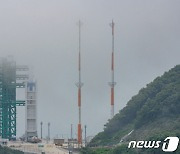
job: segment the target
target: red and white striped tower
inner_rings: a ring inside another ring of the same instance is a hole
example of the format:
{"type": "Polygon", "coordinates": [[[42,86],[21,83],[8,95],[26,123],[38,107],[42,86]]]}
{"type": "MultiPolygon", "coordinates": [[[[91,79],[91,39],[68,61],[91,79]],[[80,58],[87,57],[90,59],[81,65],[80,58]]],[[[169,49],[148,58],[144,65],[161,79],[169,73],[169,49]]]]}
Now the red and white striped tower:
{"type": "Polygon", "coordinates": [[[116,82],[114,82],[114,25],[115,25],[113,21],[113,19],[111,24],[110,22],[110,25],[112,29],[112,53],[111,64],[111,68],[112,78],[110,83],[109,81],[109,84],[111,88],[111,119],[114,115],[114,87],[116,84],[116,82]]]}
{"type": "Polygon", "coordinates": [[[81,120],[81,88],[83,85],[83,83],[81,81],[81,28],[82,24],[80,20],[78,23],[79,31],[79,53],[78,64],[79,78],[79,82],[76,83],[76,85],[78,88],[78,101],[79,117],[78,130],[77,134],[78,132],[78,139],[77,137],[78,143],[78,145],[81,146],[82,144],[82,135],[81,120]]]}

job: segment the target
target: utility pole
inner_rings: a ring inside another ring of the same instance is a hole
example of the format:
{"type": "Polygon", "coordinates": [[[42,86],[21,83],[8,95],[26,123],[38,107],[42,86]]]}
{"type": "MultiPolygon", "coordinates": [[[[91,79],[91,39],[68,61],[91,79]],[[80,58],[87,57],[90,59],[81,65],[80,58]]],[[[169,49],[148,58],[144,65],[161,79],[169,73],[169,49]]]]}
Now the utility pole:
{"type": "Polygon", "coordinates": [[[115,25],[113,21],[113,19],[111,24],[110,22],[110,25],[112,29],[112,50],[111,65],[111,76],[112,74],[111,78],[111,82],[109,82],[109,84],[111,88],[111,118],[113,118],[114,114],[114,87],[116,84],[116,82],[114,80],[114,25],[115,25]]]}

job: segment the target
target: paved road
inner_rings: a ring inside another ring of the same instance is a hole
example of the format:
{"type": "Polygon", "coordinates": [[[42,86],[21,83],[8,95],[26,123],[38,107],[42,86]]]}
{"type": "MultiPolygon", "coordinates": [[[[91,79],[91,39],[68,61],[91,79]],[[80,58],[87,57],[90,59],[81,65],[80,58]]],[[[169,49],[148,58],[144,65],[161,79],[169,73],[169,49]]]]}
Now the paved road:
{"type": "Polygon", "coordinates": [[[24,152],[27,153],[42,154],[40,153],[45,152],[45,154],[69,154],[68,150],[67,150],[60,148],[56,148],[56,146],[52,144],[39,144],[23,143],[19,143],[13,142],[15,143],[9,143],[9,145],[8,145],[10,148],[19,150],[24,152]]]}

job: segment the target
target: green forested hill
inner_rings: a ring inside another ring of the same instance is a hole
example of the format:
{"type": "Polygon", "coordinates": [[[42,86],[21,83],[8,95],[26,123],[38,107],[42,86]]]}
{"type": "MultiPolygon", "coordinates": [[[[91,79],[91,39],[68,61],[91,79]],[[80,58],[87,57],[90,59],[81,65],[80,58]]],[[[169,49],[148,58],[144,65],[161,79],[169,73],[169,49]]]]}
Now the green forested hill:
{"type": "Polygon", "coordinates": [[[95,136],[89,145],[90,146],[99,146],[114,145],[119,143],[123,136],[124,136],[133,130],[132,134],[126,137],[126,141],[131,140],[146,140],[154,138],[158,139],[164,138],[167,136],[176,136],[180,137],[180,65],[178,65],[169,71],[164,73],[161,77],[158,77],[144,88],[141,89],[137,95],[132,97],[132,98],[123,109],[119,111],[119,113],[115,115],[113,119],[109,120],[105,126],[104,131],[95,136]]]}

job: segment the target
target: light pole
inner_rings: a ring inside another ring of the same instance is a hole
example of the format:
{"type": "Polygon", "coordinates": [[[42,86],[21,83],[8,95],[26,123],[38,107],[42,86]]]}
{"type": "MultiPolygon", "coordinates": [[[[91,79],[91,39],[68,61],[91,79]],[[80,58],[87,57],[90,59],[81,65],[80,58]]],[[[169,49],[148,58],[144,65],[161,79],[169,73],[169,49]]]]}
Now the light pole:
{"type": "Polygon", "coordinates": [[[50,141],[50,122],[48,122],[48,141],[50,141]]]}
{"type": "Polygon", "coordinates": [[[40,124],[41,126],[41,141],[42,139],[42,127],[43,123],[42,120],[40,124]]]}

